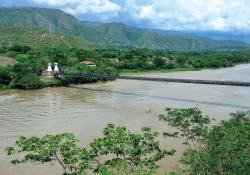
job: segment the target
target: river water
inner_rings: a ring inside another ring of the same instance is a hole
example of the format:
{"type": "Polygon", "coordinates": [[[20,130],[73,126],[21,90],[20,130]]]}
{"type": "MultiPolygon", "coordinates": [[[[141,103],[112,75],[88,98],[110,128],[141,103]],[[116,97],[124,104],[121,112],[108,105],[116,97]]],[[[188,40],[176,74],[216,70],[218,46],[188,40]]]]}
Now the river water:
{"type": "MultiPolygon", "coordinates": [[[[102,135],[102,129],[109,123],[113,123],[122,126],[126,126],[132,131],[139,132],[141,127],[150,127],[157,131],[164,131],[169,129],[163,123],[159,122],[157,116],[164,112],[164,107],[188,107],[199,106],[204,112],[218,121],[229,119],[229,113],[239,110],[246,110],[250,109],[250,87],[236,87],[209,85],[187,84],[170,83],[127,80],[115,80],[117,81],[96,85],[86,85],[74,87],[50,88],[32,91],[18,91],[12,94],[0,95],[0,175],[37,175],[60,174],[62,170],[56,165],[23,165],[13,166],[9,164],[9,158],[4,155],[4,148],[12,144],[22,135],[26,136],[50,134],[54,134],[64,132],[72,132],[79,138],[81,146],[87,146],[92,139],[102,135]],[[144,109],[150,109],[150,113],[146,113],[144,109]]],[[[154,73],[144,74],[143,76],[199,79],[218,80],[250,81],[250,64],[245,64],[226,69],[197,71],[170,73],[154,73]]],[[[161,144],[163,148],[168,149],[174,148],[180,150],[184,149],[180,142],[175,140],[160,138],[161,144]]],[[[176,168],[176,163],[180,155],[180,151],[176,155],[176,156],[162,160],[159,164],[165,169],[176,168]]]]}

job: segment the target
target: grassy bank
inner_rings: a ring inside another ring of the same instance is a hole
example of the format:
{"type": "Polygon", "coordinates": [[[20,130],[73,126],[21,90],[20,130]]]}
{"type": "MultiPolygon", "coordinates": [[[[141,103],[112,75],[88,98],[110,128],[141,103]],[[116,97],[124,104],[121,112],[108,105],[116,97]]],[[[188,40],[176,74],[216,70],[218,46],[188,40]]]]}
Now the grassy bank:
{"type": "Polygon", "coordinates": [[[3,88],[1,88],[0,86],[0,95],[4,95],[13,93],[19,90],[15,89],[3,88]]]}

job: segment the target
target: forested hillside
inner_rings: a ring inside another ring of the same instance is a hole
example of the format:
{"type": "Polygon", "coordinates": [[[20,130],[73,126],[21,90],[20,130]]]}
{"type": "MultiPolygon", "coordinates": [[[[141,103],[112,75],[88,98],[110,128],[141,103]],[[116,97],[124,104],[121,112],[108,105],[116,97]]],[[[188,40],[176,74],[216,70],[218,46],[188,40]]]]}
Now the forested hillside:
{"type": "Polygon", "coordinates": [[[94,25],[86,25],[79,21],[74,17],[59,10],[54,9],[36,8],[0,8],[0,26],[9,28],[12,27],[39,28],[49,31],[50,25],[53,32],[59,32],[74,35],[82,38],[94,46],[101,48],[147,48],[156,49],[179,50],[183,51],[214,50],[228,50],[246,48],[250,46],[242,42],[230,41],[217,41],[200,37],[177,35],[164,35],[143,29],[132,28],[123,24],[117,23],[94,25]]]}
{"type": "Polygon", "coordinates": [[[86,49],[90,49],[91,47],[89,44],[82,39],[78,37],[55,33],[50,34],[49,32],[37,29],[13,28],[0,28],[0,46],[1,46],[24,45],[32,47],[37,47],[48,46],[52,47],[59,46],[66,46],[80,48],[86,49]]]}

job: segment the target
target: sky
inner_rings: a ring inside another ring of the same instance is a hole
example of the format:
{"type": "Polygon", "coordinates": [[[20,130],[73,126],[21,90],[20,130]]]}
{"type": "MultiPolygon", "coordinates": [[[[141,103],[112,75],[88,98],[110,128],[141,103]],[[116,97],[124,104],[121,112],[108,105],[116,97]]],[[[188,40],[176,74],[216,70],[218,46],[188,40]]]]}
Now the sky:
{"type": "Polygon", "coordinates": [[[155,28],[169,30],[188,30],[211,31],[235,31],[250,32],[250,0],[0,0],[0,6],[7,7],[38,7],[55,8],[60,9],[84,21],[103,22],[121,22],[132,26],[148,28],[155,28]]]}

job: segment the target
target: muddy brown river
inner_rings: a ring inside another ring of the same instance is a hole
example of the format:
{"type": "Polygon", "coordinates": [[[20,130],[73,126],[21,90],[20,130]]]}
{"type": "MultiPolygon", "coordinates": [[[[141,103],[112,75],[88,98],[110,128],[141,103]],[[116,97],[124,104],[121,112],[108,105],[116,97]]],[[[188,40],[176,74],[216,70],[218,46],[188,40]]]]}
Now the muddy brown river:
{"type": "MultiPolygon", "coordinates": [[[[9,164],[9,159],[4,153],[4,149],[21,136],[26,136],[50,134],[54,134],[64,132],[72,132],[79,138],[81,146],[87,146],[92,139],[102,135],[102,129],[109,123],[125,126],[132,131],[139,132],[141,127],[147,126],[152,128],[157,131],[163,131],[169,129],[163,123],[159,122],[157,116],[164,112],[164,107],[192,107],[197,105],[207,114],[217,119],[217,121],[229,119],[229,113],[239,110],[246,110],[250,109],[250,87],[236,87],[209,85],[187,84],[169,83],[126,80],[117,80],[117,81],[94,85],[85,85],[74,87],[50,88],[32,91],[20,91],[10,94],[0,95],[0,175],[52,175],[61,174],[61,169],[55,164],[43,164],[45,165],[32,164],[13,166],[9,164]],[[144,109],[150,109],[151,113],[146,113],[144,109]]],[[[170,73],[153,73],[145,74],[142,76],[159,77],[184,78],[197,79],[220,80],[245,81],[250,81],[250,64],[245,64],[226,69],[197,71],[170,73]]],[[[164,169],[169,169],[176,168],[178,158],[183,147],[179,141],[169,139],[159,138],[163,148],[168,149],[174,148],[180,151],[174,156],[163,160],[159,163],[164,169]]]]}

